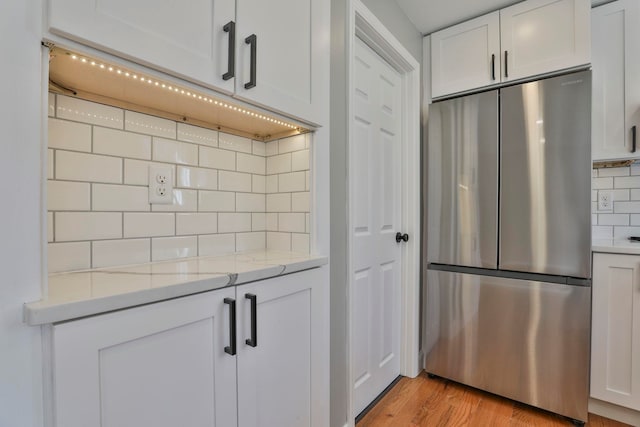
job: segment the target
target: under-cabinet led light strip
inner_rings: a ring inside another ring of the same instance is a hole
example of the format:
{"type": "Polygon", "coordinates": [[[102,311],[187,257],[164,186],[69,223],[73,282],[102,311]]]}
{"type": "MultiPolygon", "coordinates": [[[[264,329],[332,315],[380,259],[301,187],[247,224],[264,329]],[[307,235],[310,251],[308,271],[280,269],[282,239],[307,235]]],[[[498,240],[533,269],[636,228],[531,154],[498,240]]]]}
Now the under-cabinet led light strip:
{"type": "Polygon", "coordinates": [[[172,85],[116,67],[106,64],[98,62],[92,59],[75,54],[70,54],[71,58],[85,64],[134,80],[165,90],[210,104],[229,109],[245,115],[253,117],[292,129],[300,131],[299,127],[265,115],[253,112],[244,108],[232,105],[225,102],[216,100],[206,96],[172,85]]]}

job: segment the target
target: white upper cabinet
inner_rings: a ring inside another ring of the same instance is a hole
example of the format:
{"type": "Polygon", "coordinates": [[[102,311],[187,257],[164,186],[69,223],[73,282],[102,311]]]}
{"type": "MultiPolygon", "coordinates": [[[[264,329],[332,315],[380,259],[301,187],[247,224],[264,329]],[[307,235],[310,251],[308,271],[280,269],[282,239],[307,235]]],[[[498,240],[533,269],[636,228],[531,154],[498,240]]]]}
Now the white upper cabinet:
{"type": "Polygon", "coordinates": [[[316,123],[320,123],[319,86],[322,76],[315,75],[323,68],[323,62],[328,61],[328,56],[323,56],[323,52],[328,52],[328,9],[324,5],[326,0],[281,0],[275,1],[253,0],[237,0],[237,54],[238,70],[236,82],[236,96],[259,105],[294,115],[302,119],[316,123]],[[252,45],[246,39],[255,34],[255,55],[252,59],[252,45]],[[255,74],[252,80],[252,69],[255,74]]]}
{"type": "Polygon", "coordinates": [[[436,98],[484,87],[587,65],[590,63],[590,4],[588,0],[528,0],[493,13],[453,26],[432,34],[431,64],[432,97],[436,98]]]}
{"type": "Polygon", "coordinates": [[[590,2],[586,0],[528,0],[500,10],[502,56],[503,64],[503,81],[517,80],[531,76],[574,67],[590,63],[590,2]]]}
{"type": "Polygon", "coordinates": [[[619,0],[593,9],[592,14],[592,58],[593,78],[592,105],[593,109],[592,126],[592,155],[594,160],[605,160],[635,158],[640,157],[640,151],[634,152],[634,130],[640,123],[640,58],[640,6],[637,0],[619,0]]]}
{"type": "Polygon", "coordinates": [[[49,31],[172,74],[199,83],[230,93],[234,90],[233,79],[224,80],[223,75],[228,71],[229,59],[229,34],[223,30],[227,23],[235,20],[235,2],[231,0],[191,0],[186,2],[143,0],[49,0],[49,31]]]}
{"type": "Polygon", "coordinates": [[[449,28],[431,34],[432,62],[432,97],[438,97],[492,84],[500,81],[501,72],[500,49],[500,12],[494,12],[449,28]]]}

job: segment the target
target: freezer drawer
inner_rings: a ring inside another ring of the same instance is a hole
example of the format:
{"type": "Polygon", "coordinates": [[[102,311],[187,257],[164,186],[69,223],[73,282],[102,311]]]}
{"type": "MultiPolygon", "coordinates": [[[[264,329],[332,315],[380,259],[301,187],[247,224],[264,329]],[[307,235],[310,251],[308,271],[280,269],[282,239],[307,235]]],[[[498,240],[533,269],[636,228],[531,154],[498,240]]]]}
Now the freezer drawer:
{"type": "Polygon", "coordinates": [[[427,372],[576,419],[586,421],[589,390],[590,320],[591,288],[433,270],[427,270],[426,367],[427,372]]]}
{"type": "Polygon", "coordinates": [[[428,144],[424,161],[428,165],[426,194],[428,198],[426,239],[428,262],[495,269],[497,265],[498,156],[498,91],[492,91],[431,104],[429,113],[428,144]]]}
{"type": "Polygon", "coordinates": [[[586,278],[591,276],[591,71],[585,71],[501,89],[501,144],[499,258],[499,269],[586,278]]]}

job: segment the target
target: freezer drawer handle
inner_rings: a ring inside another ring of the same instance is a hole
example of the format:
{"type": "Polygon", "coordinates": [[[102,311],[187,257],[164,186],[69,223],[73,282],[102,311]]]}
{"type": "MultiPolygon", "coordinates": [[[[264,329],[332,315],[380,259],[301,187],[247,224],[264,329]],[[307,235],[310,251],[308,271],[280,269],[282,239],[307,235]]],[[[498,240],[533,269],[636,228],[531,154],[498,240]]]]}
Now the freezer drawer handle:
{"type": "Polygon", "coordinates": [[[245,294],[245,298],[250,300],[251,304],[251,338],[245,340],[246,344],[252,347],[257,347],[257,298],[255,294],[250,294],[245,294]]]}
{"type": "Polygon", "coordinates": [[[409,238],[408,234],[403,234],[399,232],[397,232],[395,238],[397,243],[400,243],[401,241],[408,242],[409,238]]]}
{"type": "Polygon", "coordinates": [[[492,80],[496,81],[495,70],[495,54],[492,54],[491,57],[491,68],[492,80]]]}
{"type": "Polygon", "coordinates": [[[634,153],[636,152],[637,144],[637,130],[635,125],[631,127],[632,135],[632,151],[630,152],[634,153]]]}
{"type": "Polygon", "coordinates": [[[257,64],[256,66],[257,56],[257,37],[254,33],[245,39],[245,43],[250,45],[250,81],[244,85],[245,89],[249,89],[256,86],[256,70],[257,64]]]}
{"type": "Polygon", "coordinates": [[[505,78],[508,78],[508,51],[505,50],[505,78]]]}
{"type": "Polygon", "coordinates": [[[224,352],[232,356],[236,354],[236,303],[235,299],[231,298],[224,298],[224,303],[229,305],[229,327],[230,345],[224,347],[224,352]]]}
{"type": "Polygon", "coordinates": [[[235,21],[229,21],[223,28],[224,32],[229,33],[228,42],[228,72],[224,73],[222,77],[225,81],[230,79],[235,76],[235,21]]]}

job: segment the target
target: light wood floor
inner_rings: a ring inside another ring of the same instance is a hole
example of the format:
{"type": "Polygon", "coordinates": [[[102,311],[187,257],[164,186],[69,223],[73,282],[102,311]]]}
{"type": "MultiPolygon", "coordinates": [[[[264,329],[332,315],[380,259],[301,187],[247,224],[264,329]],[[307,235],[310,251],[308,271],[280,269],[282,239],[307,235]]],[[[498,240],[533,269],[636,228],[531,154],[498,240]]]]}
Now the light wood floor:
{"type": "MultiPolygon", "coordinates": [[[[568,419],[475,389],[439,378],[430,379],[423,371],[416,379],[402,378],[357,425],[357,427],[380,427],[384,426],[401,427],[409,426],[414,427],[422,426],[435,427],[477,427],[506,426],[510,427],[541,426],[560,426],[569,427],[573,425],[568,419]]],[[[626,427],[627,425],[589,413],[588,427],[626,427]]]]}

